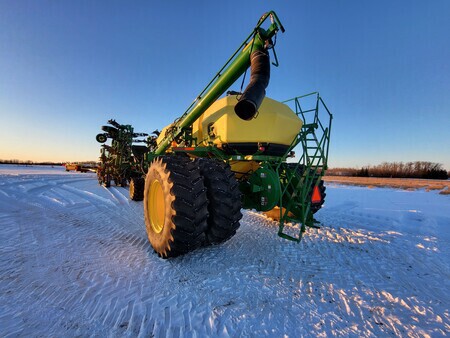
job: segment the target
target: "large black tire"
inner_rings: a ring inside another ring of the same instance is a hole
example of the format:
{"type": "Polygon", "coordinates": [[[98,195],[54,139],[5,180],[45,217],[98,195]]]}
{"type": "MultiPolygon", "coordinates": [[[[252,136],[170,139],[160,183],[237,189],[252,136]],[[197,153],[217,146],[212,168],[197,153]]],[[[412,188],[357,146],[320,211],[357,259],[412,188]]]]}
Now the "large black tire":
{"type": "Polygon", "coordinates": [[[234,174],[231,170],[229,165],[221,161],[209,159],[199,159],[200,174],[203,176],[208,198],[208,226],[205,233],[207,244],[216,244],[224,242],[233,236],[240,225],[239,221],[242,217],[241,210],[242,206],[241,197],[238,184],[235,178],[234,174]]]}
{"type": "Polygon", "coordinates": [[[129,195],[131,200],[138,201],[143,201],[145,183],[145,179],[141,177],[134,177],[130,179],[129,190],[129,195]]]}
{"type": "Polygon", "coordinates": [[[163,258],[175,257],[193,250],[202,245],[205,240],[205,232],[207,228],[207,219],[208,215],[206,190],[197,164],[188,158],[168,157],[159,157],[152,162],[146,176],[144,194],[144,215],[148,237],[151,244],[155,251],[163,258]]]}

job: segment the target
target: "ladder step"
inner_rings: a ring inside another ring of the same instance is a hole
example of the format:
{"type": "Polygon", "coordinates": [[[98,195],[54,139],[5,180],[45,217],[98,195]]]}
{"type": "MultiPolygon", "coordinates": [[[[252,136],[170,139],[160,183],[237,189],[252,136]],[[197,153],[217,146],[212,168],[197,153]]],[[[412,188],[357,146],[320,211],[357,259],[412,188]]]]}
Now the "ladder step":
{"type": "Polygon", "coordinates": [[[305,124],[301,127],[304,129],[308,129],[312,128],[316,129],[318,127],[317,123],[311,123],[309,124],[305,124]]]}
{"type": "Polygon", "coordinates": [[[284,233],[281,231],[279,231],[278,234],[279,237],[289,240],[299,243],[300,242],[302,238],[301,233],[300,234],[298,238],[294,237],[284,233]]]}

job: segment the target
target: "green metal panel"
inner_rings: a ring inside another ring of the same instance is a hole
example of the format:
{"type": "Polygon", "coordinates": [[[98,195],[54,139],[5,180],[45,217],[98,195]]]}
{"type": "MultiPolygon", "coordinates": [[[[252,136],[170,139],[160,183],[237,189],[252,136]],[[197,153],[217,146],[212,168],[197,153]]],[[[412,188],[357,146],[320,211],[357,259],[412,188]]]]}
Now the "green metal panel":
{"type": "Polygon", "coordinates": [[[247,209],[254,209],[258,211],[268,211],[274,208],[278,204],[281,193],[280,181],[277,173],[268,161],[261,165],[259,169],[254,172],[248,179],[242,182],[240,188],[243,193],[243,207],[247,209]]]}

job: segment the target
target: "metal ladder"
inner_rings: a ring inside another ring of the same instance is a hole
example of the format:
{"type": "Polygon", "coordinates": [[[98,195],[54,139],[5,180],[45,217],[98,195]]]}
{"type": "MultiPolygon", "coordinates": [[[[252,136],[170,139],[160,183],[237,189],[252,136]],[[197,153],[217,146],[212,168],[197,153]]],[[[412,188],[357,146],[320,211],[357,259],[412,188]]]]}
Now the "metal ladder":
{"type": "Polygon", "coordinates": [[[315,227],[313,216],[311,209],[311,188],[318,186],[327,168],[332,115],[317,91],[309,94],[298,97],[282,102],[286,104],[294,104],[295,112],[304,122],[301,130],[292,143],[283,159],[278,165],[276,169],[280,177],[282,177],[282,193],[280,199],[280,221],[278,235],[283,238],[294,241],[301,242],[302,234],[306,231],[306,226],[315,227]],[[284,161],[289,153],[297,146],[301,146],[302,154],[297,163],[292,163],[289,165],[284,161]],[[300,223],[299,235],[295,237],[288,234],[283,231],[287,222],[291,222],[300,223]],[[307,106],[309,102],[309,109],[304,109],[305,103],[307,106]],[[283,201],[287,202],[283,206],[283,201]]]}

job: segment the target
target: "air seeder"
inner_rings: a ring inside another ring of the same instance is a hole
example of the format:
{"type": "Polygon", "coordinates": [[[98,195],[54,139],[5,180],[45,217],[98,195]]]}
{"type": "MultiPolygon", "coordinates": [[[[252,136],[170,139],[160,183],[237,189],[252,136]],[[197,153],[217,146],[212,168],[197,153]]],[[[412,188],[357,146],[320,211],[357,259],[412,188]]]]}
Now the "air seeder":
{"type": "Polygon", "coordinates": [[[118,186],[126,187],[130,183],[130,196],[135,200],[142,200],[143,196],[144,178],[148,166],[144,155],[149,151],[148,145],[154,144],[156,137],[143,133],[136,133],[131,125],[125,125],[117,123],[114,119],[110,119],[107,125],[102,126],[103,133],[97,134],[96,139],[99,143],[103,143],[100,152],[100,164],[97,169],[97,175],[99,184],[110,187],[112,179],[118,186]],[[109,139],[111,139],[111,145],[104,144],[109,139]],[[147,139],[136,139],[139,137],[148,137],[147,139]],[[146,145],[136,145],[136,143],[146,143],[146,145]]]}
{"type": "Polygon", "coordinates": [[[242,216],[241,208],[269,212],[279,220],[278,236],[299,242],[306,226],[314,226],[313,214],[321,208],[325,197],[325,188],[321,179],[327,168],[328,151],[332,116],[317,92],[282,102],[264,96],[269,81],[270,73],[269,49],[273,51],[275,61],[272,65],[279,66],[274,48],[278,31],[285,31],[275,12],[271,11],[263,15],[251,33],[188,108],[182,116],[164,128],[146,155],[147,168],[143,198],[145,223],[149,239],[155,251],[163,258],[173,257],[190,251],[204,244],[216,244],[227,240],[235,234],[242,216]],[[251,68],[249,84],[243,92],[228,92],[226,96],[220,98],[238,78],[245,74],[251,68]],[[300,224],[297,234],[286,233],[286,223],[300,224]],[[302,153],[294,162],[294,151],[302,153]]]}

